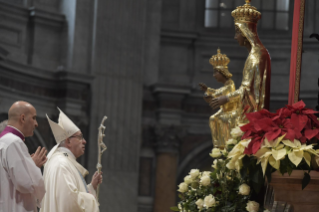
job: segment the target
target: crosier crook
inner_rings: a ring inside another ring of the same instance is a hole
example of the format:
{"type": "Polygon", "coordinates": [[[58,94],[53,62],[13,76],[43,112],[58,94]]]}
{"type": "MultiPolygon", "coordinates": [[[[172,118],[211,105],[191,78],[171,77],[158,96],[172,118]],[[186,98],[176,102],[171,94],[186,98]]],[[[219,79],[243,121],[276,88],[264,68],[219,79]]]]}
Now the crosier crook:
{"type": "MultiPolygon", "coordinates": [[[[98,173],[100,173],[102,168],[101,159],[103,153],[107,148],[105,144],[103,143],[103,139],[105,135],[104,133],[105,129],[104,122],[107,118],[108,117],[104,116],[98,129],[98,162],[96,166],[98,173]]],[[[97,189],[97,199],[99,199],[99,192],[100,184],[98,184],[97,189]]]]}

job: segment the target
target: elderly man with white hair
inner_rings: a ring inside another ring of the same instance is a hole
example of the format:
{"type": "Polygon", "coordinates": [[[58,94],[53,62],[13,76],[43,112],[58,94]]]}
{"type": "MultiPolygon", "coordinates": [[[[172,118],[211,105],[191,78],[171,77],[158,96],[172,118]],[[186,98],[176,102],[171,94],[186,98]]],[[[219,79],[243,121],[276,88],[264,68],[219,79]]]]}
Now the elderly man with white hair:
{"type": "Polygon", "coordinates": [[[83,178],[89,173],[85,168],[76,161],[77,158],[84,154],[86,141],[83,136],[79,128],[59,109],[60,113],[58,123],[51,121],[47,115],[49,123],[57,144],[48,154],[48,161],[44,167],[44,179],[47,192],[43,199],[40,212],[76,212],[78,211],[99,212],[99,204],[96,197],[96,191],[97,187],[102,181],[102,174],[97,172],[93,175],[91,183],[88,186],[83,178]]]}

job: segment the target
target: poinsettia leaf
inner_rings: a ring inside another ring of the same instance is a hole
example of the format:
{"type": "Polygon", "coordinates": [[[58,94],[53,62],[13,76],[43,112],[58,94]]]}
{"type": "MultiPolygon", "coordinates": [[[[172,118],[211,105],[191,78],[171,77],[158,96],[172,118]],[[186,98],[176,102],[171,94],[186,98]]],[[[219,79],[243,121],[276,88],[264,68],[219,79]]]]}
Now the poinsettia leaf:
{"type": "Polygon", "coordinates": [[[302,131],[302,130],[305,126],[306,125],[308,120],[308,116],[303,114],[299,114],[293,113],[291,116],[291,122],[295,127],[298,131],[302,131]]]}
{"type": "Polygon", "coordinates": [[[276,129],[272,131],[267,132],[265,135],[265,137],[269,140],[267,141],[272,141],[276,138],[279,137],[280,133],[281,135],[281,129],[277,128],[279,129],[276,129]]]}
{"type": "Polygon", "coordinates": [[[180,211],[178,207],[174,206],[175,207],[171,207],[169,208],[173,211],[180,211]]]}
{"type": "Polygon", "coordinates": [[[304,132],[304,136],[309,140],[316,136],[319,132],[319,129],[306,129],[304,132]]]}
{"type": "Polygon", "coordinates": [[[301,100],[297,102],[293,104],[292,103],[292,107],[295,109],[301,110],[301,109],[305,108],[306,104],[305,106],[305,103],[301,100]]]}
{"type": "Polygon", "coordinates": [[[249,168],[248,167],[250,163],[250,157],[248,157],[247,155],[242,159],[243,167],[249,168]]]}
{"type": "Polygon", "coordinates": [[[308,114],[306,115],[310,114],[314,114],[319,112],[317,111],[313,111],[315,110],[308,108],[306,108],[302,110],[302,114],[308,114]]]}
{"type": "Polygon", "coordinates": [[[304,177],[302,181],[302,190],[308,185],[311,179],[310,175],[308,174],[310,173],[305,172],[304,175],[304,177]]]}
{"type": "Polygon", "coordinates": [[[287,168],[288,175],[290,176],[293,170],[291,166],[287,166],[286,168],[287,168]]]}
{"type": "Polygon", "coordinates": [[[271,166],[267,166],[266,171],[266,175],[268,183],[270,183],[272,178],[271,175],[272,177],[273,167],[271,166]]]}
{"type": "Polygon", "coordinates": [[[258,153],[257,152],[260,148],[262,141],[261,140],[257,140],[253,143],[252,148],[252,153],[254,154],[258,153]]]}
{"type": "Polygon", "coordinates": [[[294,141],[295,137],[295,131],[291,129],[287,129],[287,131],[285,137],[285,138],[291,140],[289,141],[294,141]]]}

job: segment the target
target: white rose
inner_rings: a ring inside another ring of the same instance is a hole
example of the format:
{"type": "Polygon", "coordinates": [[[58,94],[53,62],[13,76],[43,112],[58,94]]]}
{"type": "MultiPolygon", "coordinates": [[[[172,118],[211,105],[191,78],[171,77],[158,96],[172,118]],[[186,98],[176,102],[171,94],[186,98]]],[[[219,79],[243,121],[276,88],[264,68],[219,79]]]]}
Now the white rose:
{"type": "Polygon", "coordinates": [[[220,158],[218,157],[222,156],[221,150],[218,148],[213,148],[212,152],[210,154],[211,157],[216,158],[220,158]]]}
{"type": "Polygon", "coordinates": [[[188,175],[184,178],[184,182],[187,184],[191,184],[193,181],[190,175],[188,175]]]}
{"type": "Polygon", "coordinates": [[[198,199],[195,204],[196,204],[198,209],[201,210],[202,209],[204,205],[204,201],[202,199],[198,199]]]}
{"type": "Polygon", "coordinates": [[[201,177],[200,182],[203,186],[208,186],[210,183],[210,177],[206,175],[205,175],[201,177]]]}
{"type": "Polygon", "coordinates": [[[236,127],[232,129],[230,134],[231,134],[232,137],[236,139],[236,138],[240,137],[245,133],[239,128],[241,127],[236,127]]]}
{"type": "Polygon", "coordinates": [[[180,183],[179,186],[179,187],[178,191],[182,193],[184,193],[188,191],[188,185],[187,184],[183,182],[184,183],[180,183]]]}
{"type": "Polygon", "coordinates": [[[218,160],[216,158],[213,163],[212,168],[217,169],[217,164],[218,160]]]}
{"type": "Polygon", "coordinates": [[[232,138],[226,141],[226,146],[234,144],[232,145],[236,145],[237,144],[237,140],[236,140],[232,138]]]}
{"type": "Polygon", "coordinates": [[[221,151],[224,156],[226,156],[228,153],[226,149],[224,149],[221,151]]]}
{"type": "Polygon", "coordinates": [[[248,212],[258,212],[259,208],[259,203],[258,203],[254,201],[248,201],[246,208],[248,212]]]}
{"type": "Polygon", "coordinates": [[[200,173],[198,169],[192,169],[189,173],[191,177],[192,180],[195,180],[199,174],[200,173]]]}
{"type": "Polygon", "coordinates": [[[208,208],[207,209],[215,205],[216,203],[216,201],[213,195],[211,193],[210,195],[205,197],[204,200],[204,207],[208,208]]]}
{"type": "Polygon", "coordinates": [[[211,172],[209,171],[204,171],[202,174],[202,176],[210,176],[211,172]]]}
{"type": "Polygon", "coordinates": [[[239,186],[239,194],[244,195],[249,195],[250,191],[250,186],[247,185],[247,184],[243,184],[239,186]]]}

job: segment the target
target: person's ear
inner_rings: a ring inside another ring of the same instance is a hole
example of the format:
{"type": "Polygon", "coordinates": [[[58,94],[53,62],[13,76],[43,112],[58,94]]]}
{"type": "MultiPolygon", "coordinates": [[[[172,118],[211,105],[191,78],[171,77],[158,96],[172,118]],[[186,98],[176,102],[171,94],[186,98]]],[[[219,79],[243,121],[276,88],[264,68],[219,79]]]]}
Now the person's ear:
{"type": "Polygon", "coordinates": [[[23,114],[22,115],[21,113],[20,120],[23,124],[25,121],[25,115],[23,114]]]}
{"type": "Polygon", "coordinates": [[[70,145],[70,139],[68,137],[65,141],[65,144],[68,148],[70,145]]]}

